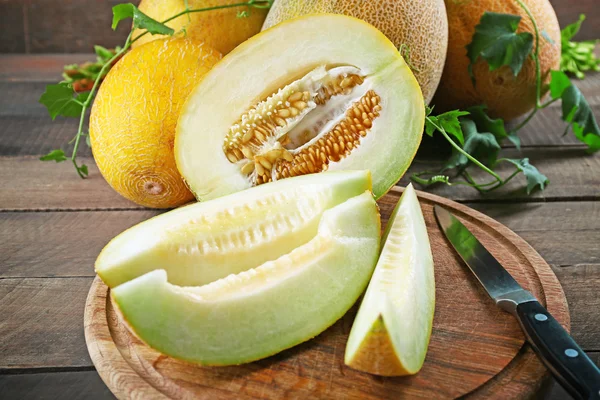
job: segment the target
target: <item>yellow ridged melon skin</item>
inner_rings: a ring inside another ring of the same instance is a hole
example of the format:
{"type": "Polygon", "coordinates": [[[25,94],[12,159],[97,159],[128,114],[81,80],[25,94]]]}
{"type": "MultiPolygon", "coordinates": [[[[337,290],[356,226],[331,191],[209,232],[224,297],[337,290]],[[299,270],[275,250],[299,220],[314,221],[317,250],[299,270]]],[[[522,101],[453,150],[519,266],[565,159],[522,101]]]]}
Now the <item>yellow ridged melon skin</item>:
{"type": "Polygon", "coordinates": [[[176,167],[173,151],[175,129],[180,111],[187,97],[199,80],[222,57],[219,53],[200,42],[184,39],[161,39],[136,48],[125,55],[112,69],[103,82],[94,103],[90,118],[90,136],[94,158],[104,178],[121,195],[140,205],[155,208],[171,208],[193,200],[193,195],[187,188],[176,167]]]}
{"type": "MultiPolygon", "coordinates": [[[[268,10],[244,7],[232,7],[234,8],[221,9],[195,13],[181,16],[167,23],[168,26],[179,32],[185,29],[185,35],[191,39],[203,41],[209,46],[224,54],[228,53],[239,44],[260,31],[268,10]],[[249,11],[248,17],[242,18],[237,18],[238,12],[249,11]]],[[[141,0],[139,7],[140,11],[159,21],[163,21],[185,10],[185,0],[141,0]]],[[[189,9],[198,9],[224,5],[240,2],[235,0],[188,0],[189,9]]],[[[132,45],[135,47],[164,36],[146,34],[132,45]]],[[[139,35],[144,30],[135,30],[133,37],[139,35]]]]}
{"type": "Polygon", "coordinates": [[[316,13],[327,13],[342,14],[359,18],[373,25],[392,41],[397,48],[404,44],[409,49],[409,53],[402,53],[413,72],[421,88],[425,102],[430,102],[440,81],[448,44],[448,25],[444,0],[287,0],[277,0],[271,8],[263,26],[263,30],[284,21],[298,16],[316,13]]]}
{"type": "MultiPolygon", "coordinates": [[[[450,34],[447,57],[441,82],[433,102],[439,111],[462,108],[486,103],[492,116],[502,118],[507,121],[515,118],[529,111],[535,106],[536,92],[535,62],[528,56],[518,76],[514,77],[512,70],[506,65],[490,73],[487,62],[479,59],[473,68],[476,84],[474,88],[467,69],[469,62],[465,46],[470,43],[477,24],[485,11],[518,15],[522,17],[517,32],[528,32],[535,34],[531,20],[515,0],[472,0],[464,1],[446,0],[450,34]]],[[[540,57],[543,85],[546,89],[550,79],[550,70],[559,70],[561,49],[560,28],[554,10],[548,0],[524,0],[537,22],[540,33],[545,31],[554,43],[540,37],[540,57]]]]}

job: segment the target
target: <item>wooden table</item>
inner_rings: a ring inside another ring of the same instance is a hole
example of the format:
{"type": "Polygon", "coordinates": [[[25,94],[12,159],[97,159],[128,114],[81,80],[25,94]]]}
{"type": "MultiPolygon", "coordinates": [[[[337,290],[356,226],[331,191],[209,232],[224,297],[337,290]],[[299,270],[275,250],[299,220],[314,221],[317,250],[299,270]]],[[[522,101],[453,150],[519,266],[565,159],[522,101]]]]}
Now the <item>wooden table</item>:
{"type": "MultiPolygon", "coordinates": [[[[120,197],[102,179],[87,148],[81,148],[82,160],[91,167],[89,179],[80,180],[70,164],[41,163],[37,158],[53,149],[65,146],[76,130],[77,120],[58,118],[54,123],[37,101],[46,84],[58,81],[62,65],[90,59],[91,55],[24,54],[0,55],[0,246],[0,398],[103,399],[113,397],[95,371],[84,342],[83,317],[85,299],[94,276],[93,261],[110,238],[132,225],[155,215],[157,211],[144,209],[120,197]]],[[[435,187],[430,191],[466,204],[502,222],[529,242],[551,265],[564,288],[570,306],[573,336],[597,363],[600,359],[600,155],[586,155],[583,147],[569,135],[563,138],[559,107],[554,105],[536,117],[522,133],[524,149],[505,148],[506,157],[515,158],[528,157],[552,182],[546,191],[529,196],[522,191],[523,179],[519,178],[500,191],[484,197],[467,188],[435,187]]],[[[97,38],[71,42],[64,38],[48,43],[26,31],[23,49],[19,45],[21,37],[0,39],[0,51],[29,53],[43,51],[81,51],[93,43],[107,43],[97,38]]],[[[580,10],[588,13],[588,31],[584,32],[584,38],[592,37],[591,28],[600,21],[591,1],[580,0],[570,8],[565,0],[553,2],[562,21],[572,22],[580,10]]],[[[578,83],[600,120],[600,73],[578,83]]],[[[37,1],[24,3],[8,1],[0,6],[0,20],[12,21],[9,16],[36,3],[42,12],[46,2],[37,1]]],[[[416,171],[437,165],[443,157],[430,150],[420,155],[410,169],[416,171]]],[[[544,396],[554,399],[568,398],[553,382],[544,396]]],[[[77,11],[77,2],[65,2],[71,12],[77,11]]],[[[85,14],[89,23],[96,22],[93,15],[85,14]]]]}

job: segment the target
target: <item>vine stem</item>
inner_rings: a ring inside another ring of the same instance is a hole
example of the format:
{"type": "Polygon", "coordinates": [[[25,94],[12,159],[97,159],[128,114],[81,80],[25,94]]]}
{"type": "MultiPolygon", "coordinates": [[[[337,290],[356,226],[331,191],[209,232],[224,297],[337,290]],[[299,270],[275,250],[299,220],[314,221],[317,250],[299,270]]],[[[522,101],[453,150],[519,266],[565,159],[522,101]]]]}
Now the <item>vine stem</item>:
{"type": "MultiPolygon", "coordinates": [[[[130,48],[133,43],[149,32],[146,31],[132,39],[133,29],[127,37],[124,46],[117,52],[102,66],[94,83],[85,101],[81,105],[81,110],[77,133],[74,138],[74,147],[70,158],[78,174],[81,178],[85,178],[87,174],[83,172],[82,168],[77,163],[76,157],[81,138],[84,134],[83,129],[86,113],[97,91],[101,80],[107,72],[108,68],[126,52],[130,48]]],[[[188,9],[186,0],[186,9],[183,11],[163,21],[162,25],[183,15],[194,13],[230,8],[247,6],[257,8],[268,8],[272,5],[272,0],[249,0],[249,1],[210,7],[195,9],[188,9]]]]}
{"type": "Polygon", "coordinates": [[[500,182],[502,182],[501,177],[493,171],[488,168],[475,158],[473,157],[465,151],[452,140],[442,127],[441,127],[429,120],[430,123],[438,130],[455,149],[480,168],[492,176],[500,182]]]}
{"type": "Polygon", "coordinates": [[[531,12],[525,3],[521,0],[515,0],[525,12],[531,20],[534,29],[535,35],[535,46],[534,57],[536,72],[536,108],[541,107],[541,68],[539,55],[540,49],[540,35],[538,26],[536,21],[531,12]]]}

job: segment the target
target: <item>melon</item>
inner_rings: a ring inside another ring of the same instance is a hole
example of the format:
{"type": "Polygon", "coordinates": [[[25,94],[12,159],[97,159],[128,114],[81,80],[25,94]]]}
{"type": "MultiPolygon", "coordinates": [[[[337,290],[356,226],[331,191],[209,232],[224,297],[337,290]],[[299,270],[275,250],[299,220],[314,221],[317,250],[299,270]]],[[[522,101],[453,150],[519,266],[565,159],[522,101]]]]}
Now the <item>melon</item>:
{"type": "MultiPolygon", "coordinates": [[[[181,34],[192,39],[204,42],[210,47],[215,49],[223,54],[227,53],[245,40],[259,32],[267,13],[267,9],[242,7],[228,8],[194,13],[183,15],[165,24],[174,29],[176,33],[181,34]],[[246,17],[237,17],[242,12],[246,13],[246,17]]],[[[164,21],[184,11],[186,2],[191,10],[226,5],[240,2],[233,0],[141,0],[138,8],[147,15],[159,21],[164,21]]],[[[164,36],[147,34],[133,43],[132,48],[164,36]]],[[[133,38],[135,38],[146,30],[134,29],[133,38]]]]}
{"type": "MultiPolygon", "coordinates": [[[[531,110],[536,105],[536,80],[535,63],[531,56],[527,58],[519,74],[515,77],[508,65],[491,72],[486,61],[480,58],[473,66],[473,72],[476,83],[474,86],[468,71],[469,59],[467,55],[466,47],[470,42],[481,17],[485,11],[517,15],[522,17],[517,32],[528,32],[535,35],[531,20],[516,1],[481,0],[475,1],[461,1],[447,0],[446,5],[450,32],[447,57],[441,81],[433,103],[439,111],[461,109],[480,104],[487,105],[490,115],[509,121],[531,110]]],[[[550,77],[550,71],[560,69],[561,42],[560,29],[554,10],[548,0],[523,0],[536,20],[540,33],[544,32],[552,41],[540,36],[540,58],[543,83],[542,92],[546,94],[550,77]]]]}
{"type": "Polygon", "coordinates": [[[378,199],[397,182],[409,166],[421,141],[424,121],[423,97],[414,75],[392,43],[374,27],[356,18],[341,15],[321,14],[292,19],[260,33],[242,44],[230,53],[207,74],[189,97],[179,119],[175,143],[175,155],[178,168],[190,188],[199,200],[208,200],[262,184],[301,175],[337,170],[370,169],[373,179],[373,192],[378,199]]]}
{"type": "Polygon", "coordinates": [[[157,208],[168,208],[177,206],[193,200],[194,196],[187,188],[177,169],[173,151],[175,130],[180,111],[186,99],[200,79],[221,57],[219,53],[200,42],[187,39],[160,39],[131,50],[111,69],[100,87],[91,112],[89,130],[93,155],[101,173],[108,183],[121,195],[142,206],[157,208]]]}
{"type": "Polygon", "coordinates": [[[168,274],[170,283],[186,286],[204,285],[232,274],[237,274],[284,255],[301,245],[306,244],[316,235],[321,218],[325,211],[371,189],[371,178],[368,171],[345,171],[298,177],[255,187],[244,192],[223,197],[218,200],[192,204],[149,219],[123,232],[108,243],[97,258],[95,265],[96,272],[109,287],[114,287],[158,268],[164,269],[168,274]]]}
{"type": "MultiPolygon", "coordinates": [[[[378,208],[370,190],[353,197],[354,191],[362,189],[368,174],[363,171],[320,174],[289,179],[290,184],[304,188],[307,204],[321,191],[330,189],[338,200],[320,214],[316,228],[306,234],[303,243],[282,250],[274,247],[263,249],[269,261],[254,258],[245,271],[231,272],[228,262],[210,266],[224,277],[193,287],[194,274],[186,274],[192,278],[180,279],[180,286],[170,282],[179,265],[176,258],[170,264],[162,259],[145,259],[150,271],[113,287],[111,294],[122,318],[130,329],[149,346],[169,356],[203,365],[233,365],[261,359],[303,342],[319,334],[347,312],[367,286],[378,256],[380,240],[380,224],[378,208]]],[[[270,233],[278,229],[292,230],[291,226],[281,228],[284,217],[265,226],[263,218],[280,201],[288,206],[290,214],[303,211],[302,205],[277,196],[288,196],[288,183],[274,183],[241,193],[236,193],[234,197],[181,208],[160,217],[189,232],[188,242],[179,234],[180,245],[170,247],[173,254],[188,248],[197,239],[197,268],[203,271],[203,249],[209,250],[211,244],[221,240],[222,246],[218,249],[231,262],[242,256],[236,251],[246,246],[258,252],[262,245],[261,240],[270,240],[285,245],[284,238],[270,233]],[[206,221],[198,216],[198,207],[210,207],[204,204],[212,204],[215,222],[210,224],[213,237],[193,236],[199,227],[206,227],[206,221]],[[234,215],[241,224],[236,235],[231,224],[234,215]],[[245,242],[244,237],[259,237],[256,243],[245,242]]],[[[164,224],[152,223],[140,225],[138,232],[147,237],[164,235],[164,224]]],[[[130,254],[145,246],[131,233],[122,249],[130,254]]],[[[115,257],[121,257],[120,253],[111,253],[115,257]]]]}
{"type": "Polygon", "coordinates": [[[378,375],[389,376],[411,375],[417,373],[424,363],[431,334],[435,307],[435,284],[433,259],[426,226],[414,187],[410,184],[402,195],[388,223],[384,237],[384,245],[371,280],[352,327],[347,344],[345,355],[345,363],[354,369],[378,375]]]}
{"type": "Polygon", "coordinates": [[[448,27],[444,0],[321,0],[277,0],[271,8],[263,26],[263,30],[269,28],[283,21],[300,16],[315,13],[329,13],[342,14],[358,18],[373,25],[389,38],[408,60],[414,74],[421,87],[425,101],[430,103],[441,77],[448,44],[448,27]]]}

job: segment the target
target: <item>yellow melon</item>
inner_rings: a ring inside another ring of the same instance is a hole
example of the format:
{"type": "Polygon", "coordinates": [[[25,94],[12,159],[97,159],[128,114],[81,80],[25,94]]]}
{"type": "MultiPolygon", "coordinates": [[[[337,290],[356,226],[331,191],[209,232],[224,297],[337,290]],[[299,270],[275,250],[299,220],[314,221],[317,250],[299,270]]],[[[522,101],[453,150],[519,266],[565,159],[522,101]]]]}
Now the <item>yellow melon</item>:
{"type": "Polygon", "coordinates": [[[194,198],[185,185],[176,167],[173,151],[175,129],[180,111],[187,97],[201,77],[221,58],[220,54],[202,43],[186,39],[161,39],[133,49],[114,66],[103,82],[94,103],[90,119],[90,136],[94,158],[104,178],[120,194],[140,205],[157,208],[168,208],[178,206],[194,198]]]}
{"type": "MultiPolygon", "coordinates": [[[[517,78],[508,66],[504,66],[490,73],[487,62],[480,58],[473,68],[476,83],[474,87],[467,69],[469,62],[465,46],[470,43],[476,26],[485,11],[518,15],[522,17],[518,31],[534,33],[532,22],[515,0],[470,0],[466,1],[446,0],[449,25],[449,40],[447,57],[441,82],[433,102],[439,111],[467,107],[480,104],[487,104],[491,115],[510,120],[525,113],[534,107],[536,99],[536,82],[535,63],[531,58],[527,58],[517,78]]],[[[540,32],[545,31],[554,43],[550,42],[544,38],[540,38],[540,58],[543,81],[546,85],[550,78],[549,70],[559,69],[561,49],[560,30],[554,10],[548,0],[524,0],[537,22],[540,32]]]]}
{"type": "MultiPolygon", "coordinates": [[[[263,9],[243,7],[234,7],[190,14],[181,16],[166,24],[177,32],[185,29],[186,36],[192,39],[203,41],[209,46],[225,55],[239,44],[260,31],[263,22],[267,13],[267,9],[263,9]],[[247,17],[238,17],[238,13],[244,12],[248,13],[247,17]]],[[[141,0],[139,7],[140,11],[159,21],[163,21],[185,10],[186,0],[141,0]]],[[[187,0],[190,9],[198,9],[223,5],[240,2],[235,0],[187,0]]],[[[134,47],[162,37],[161,35],[147,35],[134,43],[134,47]]],[[[134,38],[143,31],[137,30],[133,34],[134,38]]]]}
{"type": "Polygon", "coordinates": [[[271,8],[263,26],[263,30],[281,22],[299,16],[314,13],[331,13],[348,15],[364,20],[377,28],[391,40],[398,49],[402,46],[402,54],[411,68],[421,88],[425,101],[429,103],[437,87],[441,77],[448,43],[448,29],[445,6],[443,0],[324,0],[277,0],[271,8]]]}

